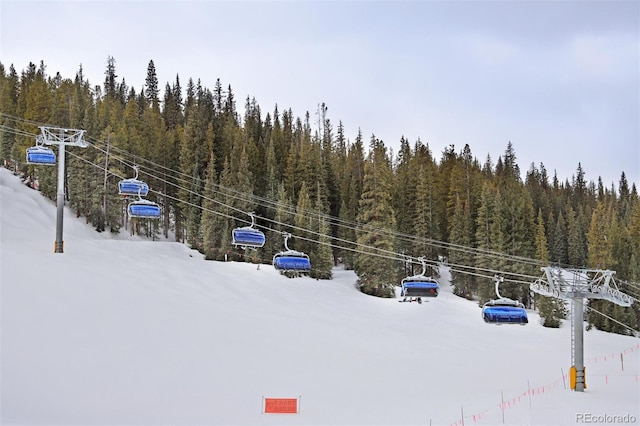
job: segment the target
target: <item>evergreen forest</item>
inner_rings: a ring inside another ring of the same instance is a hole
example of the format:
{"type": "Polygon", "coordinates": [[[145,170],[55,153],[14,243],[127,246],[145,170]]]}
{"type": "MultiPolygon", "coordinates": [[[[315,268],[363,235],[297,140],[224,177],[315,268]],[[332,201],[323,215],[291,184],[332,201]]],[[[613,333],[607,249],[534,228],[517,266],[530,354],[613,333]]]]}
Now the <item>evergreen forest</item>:
{"type": "MultiPolygon", "coordinates": [[[[276,106],[265,112],[251,96],[238,103],[230,85],[217,80],[213,88],[204,87],[199,79],[176,80],[160,88],[153,60],[148,64],[144,86],[138,91],[117,75],[115,58],[108,57],[102,85],[92,85],[85,77],[81,66],[73,78],[47,74],[43,61],[17,72],[14,66],[0,63],[0,154],[3,163],[52,200],[56,201],[57,167],[27,165],[25,150],[34,145],[40,125],[84,130],[89,147],[67,149],[64,191],[67,205],[100,232],[126,232],[186,243],[211,260],[229,260],[268,264],[284,247],[284,236],[289,234],[288,247],[308,254],[312,267],[310,275],[319,280],[331,279],[333,265],[341,264],[357,273],[360,291],[377,297],[391,297],[403,277],[421,272],[422,266],[416,259],[424,256],[431,268],[444,260],[451,266],[455,294],[482,304],[495,297],[494,275],[503,276],[500,293],[539,311],[546,327],[558,327],[567,314],[566,302],[533,294],[528,285],[542,275],[540,268],[553,264],[567,267],[614,270],[618,288],[635,299],[640,298],[640,200],[637,187],[621,172],[618,185],[604,186],[601,178],[588,181],[579,162],[570,181],[549,175],[542,162],[528,165],[524,174],[518,164],[514,145],[506,140],[503,156],[477,158],[468,144],[434,153],[426,142],[401,139],[396,153],[375,136],[358,133],[354,140],[346,138],[342,121],[330,121],[326,104],[302,115],[276,106]],[[151,188],[147,198],[161,206],[162,214],[159,220],[127,218],[127,202],[118,192],[118,181],[138,174],[151,188]],[[258,250],[244,250],[231,244],[232,229],[253,223],[266,234],[266,245],[258,250]]],[[[587,319],[591,327],[622,334],[636,334],[640,326],[640,307],[637,302],[627,309],[606,301],[590,299],[587,319]]]]}

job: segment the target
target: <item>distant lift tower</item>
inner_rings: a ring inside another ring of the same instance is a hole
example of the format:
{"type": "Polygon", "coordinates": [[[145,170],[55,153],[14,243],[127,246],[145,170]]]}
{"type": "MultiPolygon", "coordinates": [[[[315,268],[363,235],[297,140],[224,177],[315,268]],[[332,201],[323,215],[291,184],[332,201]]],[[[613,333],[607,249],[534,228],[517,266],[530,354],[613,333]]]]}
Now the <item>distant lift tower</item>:
{"type": "Polygon", "coordinates": [[[57,205],[56,236],[56,240],[54,246],[54,253],[63,253],[63,224],[65,196],[64,192],[65,184],[65,146],[75,146],[85,148],[89,145],[83,140],[84,130],[69,129],[52,127],[40,126],[41,134],[36,137],[36,141],[40,144],[53,145],[58,145],[57,197],[56,201],[57,205]]]}
{"type": "Polygon", "coordinates": [[[603,299],[624,307],[629,307],[634,301],[632,297],[621,292],[618,288],[613,277],[616,271],[592,269],[566,269],[552,266],[541,268],[544,273],[543,277],[530,285],[530,289],[534,292],[545,296],[572,300],[572,331],[571,335],[572,363],[570,378],[571,388],[582,393],[586,387],[585,379],[583,335],[584,323],[584,299],[603,299]]]}

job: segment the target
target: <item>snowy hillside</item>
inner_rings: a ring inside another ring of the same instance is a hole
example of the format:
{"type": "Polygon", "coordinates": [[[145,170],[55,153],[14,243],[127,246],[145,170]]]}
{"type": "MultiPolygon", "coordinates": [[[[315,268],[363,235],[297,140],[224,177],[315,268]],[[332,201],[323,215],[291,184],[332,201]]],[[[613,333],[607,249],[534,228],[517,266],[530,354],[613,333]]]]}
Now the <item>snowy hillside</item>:
{"type": "Polygon", "coordinates": [[[497,326],[483,323],[476,303],[453,296],[443,271],[441,296],[422,304],[370,297],[357,291],[353,272],[336,269],[333,281],[283,277],[271,266],[207,261],[181,243],[158,241],[152,242],[125,235],[98,234],[68,210],[64,223],[64,254],[53,254],[56,211],[54,205],[5,169],[0,169],[0,320],[0,424],[117,425],[479,425],[575,425],[592,416],[624,416],[640,424],[639,339],[593,331],[585,332],[586,392],[569,392],[566,374],[570,366],[570,328],[543,329],[535,312],[529,312],[529,325],[497,326]],[[298,414],[263,414],[264,398],[299,398],[298,414]]]}

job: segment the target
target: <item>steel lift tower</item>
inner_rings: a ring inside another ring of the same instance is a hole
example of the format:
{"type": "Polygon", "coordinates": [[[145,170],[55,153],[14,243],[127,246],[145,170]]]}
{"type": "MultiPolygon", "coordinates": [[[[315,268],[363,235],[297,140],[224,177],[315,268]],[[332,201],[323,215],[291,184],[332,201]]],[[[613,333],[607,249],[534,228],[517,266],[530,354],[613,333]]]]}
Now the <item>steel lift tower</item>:
{"type": "Polygon", "coordinates": [[[89,145],[83,140],[84,130],[69,129],[53,127],[40,126],[41,134],[36,137],[36,141],[41,144],[54,145],[58,146],[57,198],[56,240],[54,246],[54,253],[63,253],[63,223],[65,195],[64,191],[65,185],[65,150],[66,146],[75,146],[85,148],[89,145]]]}
{"type": "Polygon", "coordinates": [[[572,390],[583,392],[585,388],[584,348],[583,344],[584,316],[584,299],[603,299],[624,307],[629,307],[634,301],[632,297],[621,292],[618,288],[613,277],[616,271],[593,269],[566,269],[553,266],[541,268],[544,273],[543,277],[530,285],[530,289],[534,292],[544,296],[572,300],[572,331],[571,335],[572,363],[570,380],[572,390]]]}

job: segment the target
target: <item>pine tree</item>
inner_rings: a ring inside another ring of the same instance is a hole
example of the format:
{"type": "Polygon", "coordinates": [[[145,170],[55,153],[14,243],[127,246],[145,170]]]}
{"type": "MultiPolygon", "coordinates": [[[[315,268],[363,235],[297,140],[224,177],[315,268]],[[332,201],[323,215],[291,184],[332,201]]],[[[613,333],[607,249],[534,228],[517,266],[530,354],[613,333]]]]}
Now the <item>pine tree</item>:
{"type": "Polygon", "coordinates": [[[567,249],[568,263],[573,266],[582,267],[587,264],[587,252],[584,240],[584,233],[581,224],[581,218],[577,216],[572,206],[568,204],[567,211],[567,249]]]}
{"type": "Polygon", "coordinates": [[[518,165],[516,161],[517,157],[516,158],[515,150],[511,141],[509,141],[503,157],[503,167],[504,165],[503,173],[501,176],[502,180],[507,181],[511,181],[519,183],[521,182],[520,170],[518,165]]]}
{"type": "Polygon", "coordinates": [[[150,103],[152,108],[159,108],[159,93],[160,93],[158,80],[155,67],[153,60],[150,60],[148,66],[147,71],[147,75],[145,80],[146,98],[150,103]]]}
{"type": "Polygon", "coordinates": [[[567,229],[564,217],[560,211],[555,226],[554,237],[551,254],[551,259],[553,262],[565,265],[568,264],[567,239],[567,229]]]}
{"type": "Polygon", "coordinates": [[[106,98],[116,99],[118,87],[115,60],[112,56],[107,56],[107,68],[105,72],[104,91],[106,98]]]}
{"type": "MultiPolygon", "coordinates": [[[[176,213],[181,215],[176,218],[176,227],[180,225],[187,230],[187,240],[194,248],[200,244],[198,240],[200,234],[199,229],[201,212],[203,183],[205,179],[205,172],[210,155],[213,150],[212,132],[210,126],[210,109],[212,101],[212,96],[210,92],[204,89],[200,85],[194,86],[191,79],[187,91],[187,97],[185,109],[185,127],[181,135],[179,160],[180,170],[184,175],[192,177],[187,189],[183,183],[178,194],[181,203],[177,206],[176,213]],[[186,224],[182,225],[184,219],[186,224]]],[[[176,234],[182,234],[183,229],[176,228],[176,234]]]]}
{"type": "MultiPolygon", "coordinates": [[[[10,116],[15,115],[18,101],[19,85],[19,78],[13,65],[10,66],[8,74],[5,75],[4,66],[0,65],[0,110],[10,116]]],[[[12,155],[13,148],[16,141],[15,131],[14,133],[15,122],[5,115],[0,120],[0,160],[12,162],[19,158],[12,155]]]]}
{"type": "Polygon", "coordinates": [[[211,251],[215,260],[239,260],[239,255],[237,251],[231,249],[232,231],[234,227],[232,221],[234,199],[235,193],[230,189],[233,185],[233,174],[231,168],[230,160],[226,158],[223,164],[223,169],[220,175],[218,190],[215,198],[216,210],[219,214],[213,219],[212,229],[214,229],[216,234],[213,240],[213,247],[211,251]]]}
{"type": "MultiPolygon", "coordinates": [[[[604,202],[597,202],[596,207],[592,215],[590,228],[587,235],[588,241],[588,267],[596,269],[610,269],[621,260],[623,268],[620,272],[622,276],[629,276],[629,264],[631,260],[631,240],[625,238],[626,233],[620,225],[617,216],[604,202]]],[[[620,334],[629,334],[629,328],[637,328],[638,321],[635,310],[631,308],[625,308],[605,300],[598,300],[589,303],[593,309],[604,313],[611,318],[600,318],[597,314],[588,317],[589,323],[599,329],[620,334]]]]}
{"type": "Polygon", "coordinates": [[[59,72],[54,77],[48,79],[48,83],[51,93],[50,119],[52,123],[56,123],[57,126],[70,129],[71,115],[70,99],[72,98],[73,90],[73,82],[69,79],[63,79],[59,72]]]}
{"type": "Polygon", "coordinates": [[[272,139],[268,144],[265,156],[265,167],[266,195],[269,200],[275,200],[278,190],[280,180],[279,175],[278,161],[276,157],[275,146],[272,139]]]}
{"type": "MultiPolygon", "coordinates": [[[[410,235],[414,235],[414,217],[417,200],[416,175],[412,171],[412,164],[413,154],[407,140],[403,136],[400,141],[400,149],[398,153],[394,186],[396,189],[393,193],[393,201],[394,211],[397,212],[396,220],[397,226],[397,231],[402,234],[410,235]]],[[[397,239],[397,244],[396,251],[411,256],[413,255],[412,241],[409,239],[397,239]]]]}
{"type": "MultiPolygon", "coordinates": [[[[164,109],[161,114],[165,129],[164,134],[157,148],[156,157],[158,161],[163,167],[162,181],[160,189],[162,193],[162,202],[164,214],[163,219],[164,235],[167,239],[171,228],[180,228],[175,218],[172,224],[171,217],[176,218],[180,216],[178,193],[177,189],[178,185],[176,177],[167,171],[175,170],[179,170],[180,166],[179,156],[180,148],[180,135],[183,129],[182,103],[178,77],[176,77],[176,82],[173,88],[166,85],[164,97],[164,109]]],[[[180,236],[177,231],[175,234],[176,241],[180,241],[180,236]]],[[[207,139],[210,139],[211,135],[208,132],[207,139]]]]}
{"type": "Polygon", "coordinates": [[[437,240],[441,240],[440,235],[440,228],[439,217],[437,213],[436,186],[436,176],[437,170],[433,161],[425,161],[416,157],[417,163],[415,167],[416,181],[415,200],[412,220],[413,224],[413,234],[418,238],[415,242],[412,249],[412,256],[424,256],[430,259],[435,259],[439,253],[430,241],[437,240]]]}
{"type": "Polygon", "coordinates": [[[358,283],[360,290],[364,293],[380,297],[394,297],[394,291],[396,278],[394,273],[395,267],[395,262],[387,257],[389,252],[393,252],[394,244],[392,233],[395,226],[395,220],[392,205],[392,179],[390,163],[387,157],[385,145],[372,135],[371,151],[365,164],[364,171],[363,190],[359,202],[358,227],[356,233],[360,250],[366,250],[368,253],[358,253],[355,271],[358,276],[358,283]]]}
{"type": "Polygon", "coordinates": [[[539,209],[536,221],[535,246],[535,258],[544,262],[548,262],[550,254],[547,241],[542,209],[539,209]]]}
{"type": "MultiPolygon", "coordinates": [[[[330,238],[329,234],[330,230],[327,218],[323,213],[319,215],[314,215],[314,222],[313,226],[318,235],[318,242],[317,247],[310,256],[312,268],[310,275],[312,278],[323,279],[332,279],[333,256],[330,244],[330,238]]],[[[326,208],[321,199],[316,199],[315,211],[320,212],[326,208]]]]}
{"type": "MultiPolygon", "coordinates": [[[[314,239],[314,235],[309,231],[313,229],[313,221],[312,216],[318,213],[312,213],[311,204],[311,199],[308,188],[307,183],[303,181],[298,196],[298,200],[296,208],[296,212],[294,221],[296,229],[294,233],[295,243],[295,250],[310,254],[313,250],[311,241],[314,239]]],[[[312,264],[311,264],[312,269],[316,267],[312,264]]]]}
{"type": "MultiPolygon", "coordinates": [[[[491,269],[493,266],[493,257],[487,252],[496,251],[498,242],[494,240],[499,235],[494,232],[495,227],[494,223],[496,216],[496,203],[499,199],[497,191],[491,183],[487,181],[484,184],[480,199],[480,204],[476,221],[476,236],[475,236],[477,248],[475,264],[478,268],[491,269]]],[[[492,280],[482,279],[478,279],[478,294],[481,306],[483,304],[494,296],[494,286],[492,280]]]]}
{"type": "Polygon", "coordinates": [[[301,162],[301,143],[295,143],[290,145],[286,158],[286,167],[284,170],[283,179],[287,193],[294,199],[298,199],[298,193],[304,180],[300,178],[300,167],[299,163],[301,162]]]}
{"type": "MultiPolygon", "coordinates": [[[[23,81],[26,80],[25,84],[21,87],[18,99],[18,109],[23,111],[21,116],[26,120],[19,124],[18,129],[26,133],[40,134],[40,130],[32,123],[46,123],[50,122],[51,116],[51,107],[52,101],[51,92],[47,83],[44,63],[40,62],[40,67],[36,70],[34,65],[29,71],[29,77],[23,75],[23,81]]],[[[56,200],[56,192],[57,186],[56,181],[57,171],[57,167],[29,166],[28,173],[32,181],[38,180],[40,192],[48,198],[52,200],[56,200]]],[[[20,153],[19,158],[25,158],[26,148],[33,145],[35,141],[31,138],[20,137],[14,147],[18,148],[20,153]]]]}
{"type": "MultiPolygon", "coordinates": [[[[562,319],[566,318],[567,311],[566,304],[563,300],[552,297],[548,297],[536,294],[535,297],[536,305],[544,327],[559,328],[562,319]]],[[[546,237],[542,210],[541,207],[538,211],[535,242],[536,252],[536,259],[548,264],[550,254],[546,237]]]]}
{"type": "MultiPolygon", "coordinates": [[[[468,204],[458,196],[456,201],[452,219],[450,223],[450,243],[455,246],[464,247],[471,247],[471,219],[468,204]]],[[[453,273],[454,294],[470,299],[475,292],[474,284],[470,275],[453,273]]],[[[450,253],[449,260],[452,264],[463,265],[469,265],[473,264],[472,255],[466,251],[453,249],[450,253]]]]}
{"type": "MultiPolygon", "coordinates": [[[[157,98],[150,106],[145,105],[144,111],[140,119],[140,130],[142,138],[142,142],[140,149],[144,158],[152,161],[158,164],[166,164],[171,156],[171,152],[166,152],[170,147],[169,136],[161,113],[158,106],[157,98]]],[[[168,237],[169,219],[168,215],[169,203],[168,198],[159,194],[164,192],[166,185],[163,179],[154,176],[148,178],[148,183],[154,190],[148,197],[151,201],[158,202],[162,207],[165,216],[164,220],[158,221],[153,221],[154,225],[162,226],[164,235],[168,237]]],[[[166,177],[166,168],[163,173],[166,177]]]]}
{"type": "MultiPolygon", "coordinates": [[[[500,215],[501,219],[503,248],[499,251],[515,256],[530,258],[535,255],[534,241],[535,233],[534,213],[531,199],[529,195],[521,186],[512,181],[506,185],[501,193],[501,204],[500,215]]],[[[497,270],[532,275],[540,272],[534,267],[522,262],[512,262],[505,264],[502,260],[498,260],[496,264],[497,270]]],[[[521,285],[513,285],[506,282],[503,288],[505,293],[509,298],[521,300],[525,305],[529,305],[529,292],[521,285]]]]}
{"type": "Polygon", "coordinates": [[[611,264],[610,269],[615,270],[618,276],[628,278],[631,274],[630,268],[631,264],[631,257],[633,253],[633,243],[630,230],[619,217],[619,216],[615,214],[615,210],[612,210],[611,214],[612,216],[611,225],[609,229],[609,238],[611,242],[611,264]]]}
{"type": "MultiPolygon", "coordinates": [[[[340,214],[340,219],[347,224],[355,224],[357,219],[358,211],[358,204],[363,190],[364,168],[365,161],[362,137],[361,131],[359,132],[354,143],[348,147],[347,156],[342,173],[341,188],[342,198],[340,214]]],[[[356,236],[355,227],[347,226],[341,226],[338,231],[338,237],[346,248],[352,250],[341,250],[340,255],[346,268],[351,269],[355,268],[356,257],[355,254],[356,246],[348,244],[347,242],[356,242],[356,236]]]]}
{"type": "Polygon", "coordinates": [[[266,252],[271,256],[285,250],[284,245],[284,234],[292,232],[293,230],[286,226],[288,224],[293,224],[293,209],[291,206],[291,200],[286,191],[284,183],[280,182],[278,186],[275,199],[276,201],[276,209],[273,220],[274,220],[273,230],[271,238],[268,238],[270,249],[266,252]]]}
{"type": "Polygon", "coordinates": [[[202,205],[203,210],[200,230],[203,249],[206,259],[215,259],[218,248],[216,245],[217,234],[216,223],[218,204],[216,203],[217,183],[215,168],[215,159],[213,153],[211,153],[206,172],[206,178],[203,196],[204,198],[202,205]]]}
{"type": "MultiPolygon", "coordinates": [[[[242,197],[234,197],[227,202],[234,207],[236,211],[245,212],[241,223],[237,220],[230,223],[230,228],[235,228],[239,226],[246,226],[251,225],[246,216],[256,212],[256,204],[253,198],[253,193],[254,189],[253,182],[253,174],[249,168],[250,167],[246,148],[242,141],[242,137],[240,129],[237,134],[237,138],[234,143],[230,164],[232,181],[227,183],[225,186],[228,190],[236,194],[243,194],[242,197]]],[[[245,258],[244,253],[240,253],[242,260],[251,260],[245,258]]]]}
{"type": "Polygon", "coordinates": [[[631,281],[640,282],[640,260],[636,255],[635,253],[632,253],[629,263],[629,278],[631,281]]]}
{"type": "MultiPolygon", "coordinates": [[[[339,215],[341,199],[338,186],[337,168],[341,166],[337,162],[338,155],[337,150],[336,141],[334,141],[333,128],[332,124],[326,116],[323,122],[323,129],[320,150],[323,181],[318,190],[323,192],[322,199],[323,203],[329,207],[323,210],[334,218],[339,215]]],[[[328,223],[329,229],[329,236],[334,237],[337,233],[337,225],[334,223],[328,223]]],[[[333,243],[333,237],[329,240],[333,243]]],[[[331,249],[332,254],[335,250],[331,249]]]]}
{"type": "Polygon", "coordinates": [[[184,124],[183,103],[179,76],[177,74],[175,83],[170,87],[168,82],[165,87],[163,102],[163,107],[162,114],[165,121],[166,128],[173,131],[184,124]]]}
{"type": "MultiPolygon", "coordinates": [[[[543,217],[548,220],[550,214],[552,214],[548,193],[547,192],[549,187],[547,174],[543,164],[541,162],[539,170],[533,162],[526,176],[525,187],[531,198],[533,203],[533,207],[535,212],[542,210],[543,217]]],[[[552,223],[545,221],[545,227],[548,231],[552,227],[552,223]]]]}
{"type": "Polygon", "coordinates": [[[440,226],[439,234],[444,241],[448,241],[449,237],[448,233],[449,225],[448,221],[451,216],[447,212],[449,196],[451,185],[451,173],[457,161],[457,157],[454,146],[451,145],[444,150],[438,169],[436,185],[436,199],[435,207],[437,214],[437,221],[440,226]]]}
{"type": "MultiPolygon", "coordinates": [[[[636,261],[640,261],[640,205],[634,209],[631,215],[630,222],[628,227],[631,244],[632,257],[633,255],[636,261]]],[[[631,279],[638,281],[640,281],[640,275],[631,274],[631,279]]],[[[635,265],[632,261],[630,265],[635,265]]]]}
{"type": "Polygon", "coordinates": [[[573,191],[573,195],[572,199],[574,208],[577,210],[578,206],[584,206],[586,199],[587,191],[585,177],[585,173],[580,163],[579,162],[576,174],[573,180],[573,186],[572,184],[573,191]]]}
{"type": "Polygon", "coordinates": [[[198,173],[198,165],[197,162],[194,166],[190,184],[190,190],[188,194],[188,201],[186,209],[187,213],[186,224],[187,242],[191,248],[202,251],[202,243],[199,238],[201,234],[200,230],[202,210],[201,209],[203,183],[198,173]]]}
{"type": "Polygon", "coordinates": [[[591,220],[591,225],[587,236],[588,240],[588,267],[598,269],[605,269],[610,266],[612,262],[611,249],[611,239],[610,230],[611,218],[607,211],[606,206],[602,203],[598,203],[591,220]]]}
{"type": "MultiPolygon", "coordinates": [[[[101,214],[104,221],[103,228],[109,226],[111,233],[119,233],[123,220],[123,205],[122,198],[118,192],[118,185],[109,181],[109,175],[105,170],[102,180],[102,185],[100,185],[98,191],[91,191],[100,195],[102,198],[102,205],[101,214]]],[[[92,158],[92,162],[104,165],[107,170],[121,176],[125,173],[120,166],[114,159],[113,155],[103,155],[99,152],[92,158]]],[[[117,137],[115,132],[112,131],[111,126],[107,126],[107,128],[100,134],[100,138],[109,145],[114,145],[117,137]]],[[[69,185],[72,182],[71,177],[77,173],[69,173],[69,185]]],[[[70,165],[77,163],[74,160],[70,165]]],[[[102,170],[97,170],[93,170],[102,173],[102,170]]]]}
{"type": "MultiPolygon", "coordinates": [[[[493,200],[493,204],[494,208],[491,212],[491,225],[489,229],[489,239],[491,242],[491,251],[499,253],[507,253],[509,252],[506,240],[509,235],[508,229],[510,218],[508,214],[508,204],[505,200],[504,191],[497,187],[493,200]]],[[[480,304],[483,304],[490,299],[496,299],[495,284],[493,278],[479,278],[478,292],[480,304]]],[[[488,270],[499,271],[508,271],[509,265],[504,256],[497,255],[492,253],[487,262],[488,270]]],[[[514,285],[507,282],[501,286],[501,295],[507,297],[515,299],[519,297],[514,291],[514,285]]],[[[481,258],[486,257],[481,254],[481,258]]]]}
{"type": "Polygon", "coordinates": [[[546,236],[548,244],[549,254],[549,262],[551,262],[553,258],[553,247],[555,239],[555,228],[556,222],[553,211],[549,211],[548,215],[545,222],[546,236]]]}

